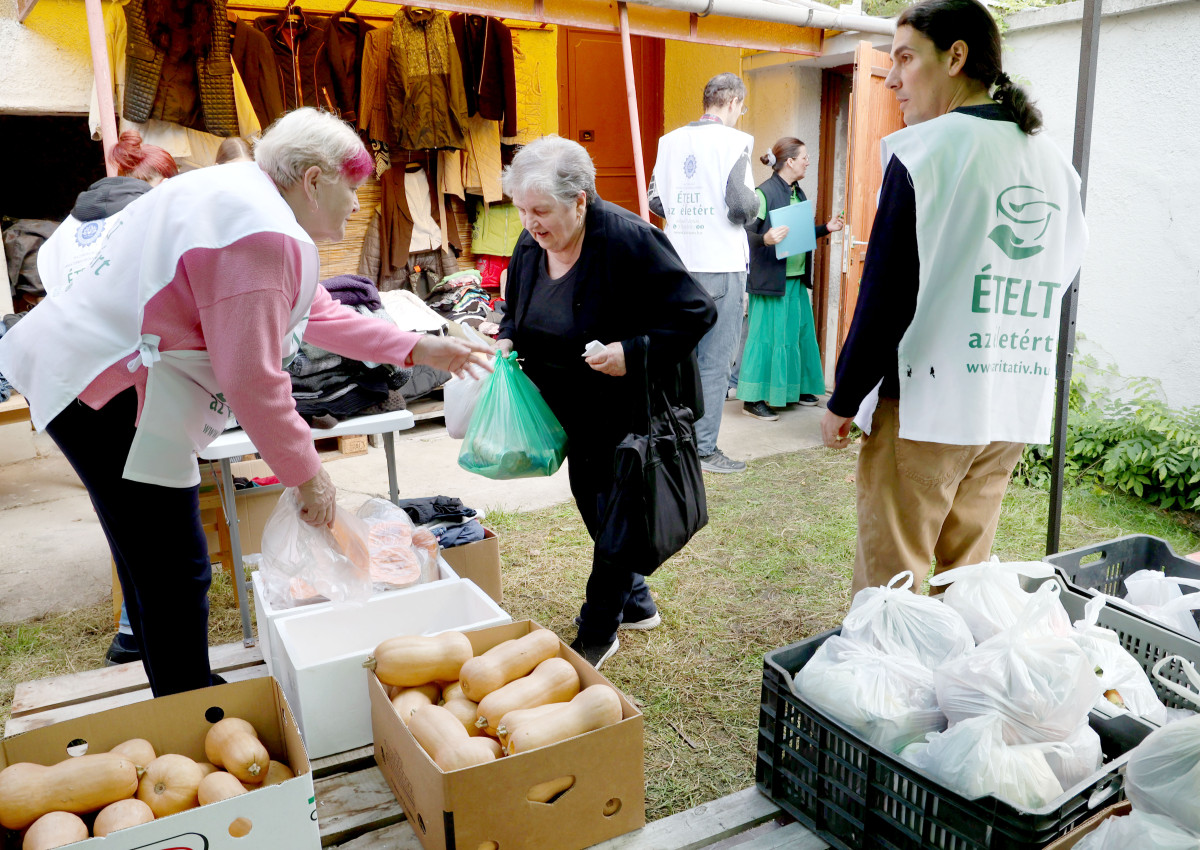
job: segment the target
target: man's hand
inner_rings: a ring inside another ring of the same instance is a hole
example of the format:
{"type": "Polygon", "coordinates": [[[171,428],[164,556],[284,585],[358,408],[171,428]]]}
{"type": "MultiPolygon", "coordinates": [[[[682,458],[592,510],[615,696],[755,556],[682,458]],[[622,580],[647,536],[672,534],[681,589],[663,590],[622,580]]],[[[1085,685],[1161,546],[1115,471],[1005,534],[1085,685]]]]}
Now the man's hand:
{"type": "Polygon", "coordinates": [[[833,449],[844,449],[850,444],[849,433],[853,424],[853,419],[849,417],[842,417],[826,409],[821,424],[823,443],[826,447],[833,449]]]}
{"type": "Polygon", "coordinates": [[[613,342],[606,345],[603,352],[584,358],[590,367],[597,371],[607,375],[619,377],[627,374],[623,345],[619,342],[613,342]]]}
{"type": "Polygon", "coordinates": [[[783,241],[786,237],[789,231],[789,227],[785,225],[780,225],[769,229],[764,235],[764,243],[769,246],[775,245],[783,241]]]}
{"type": "Polygon", "coordinates": [[[336,508],[335,496],[337,490],[323,467],[314,477],[297,488],[300,505],[300,517],[304,522],[317,527],[331,525],[334,519],[336,508]]]}
{"type": "Polygon", "coordinates": [[[411,359],[414,364],[425,364],[444,371],[448,371],[460,378],[480,378],[492,370],[491,359],[493,347],[481,341],[425,335],[418,341],[411,354],[411,359]]]}

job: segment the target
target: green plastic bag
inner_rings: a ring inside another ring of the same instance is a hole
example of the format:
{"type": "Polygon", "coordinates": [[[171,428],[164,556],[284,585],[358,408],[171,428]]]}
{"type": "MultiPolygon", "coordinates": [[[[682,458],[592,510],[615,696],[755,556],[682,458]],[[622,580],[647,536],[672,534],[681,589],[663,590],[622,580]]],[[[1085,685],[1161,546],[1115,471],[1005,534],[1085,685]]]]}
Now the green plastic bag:
{"type": "Polygon", "coordinates": [[[516,351],[504,356],[498,350],[494,364],[494,372],[487,377],[464,437],[458,460],[462,469],[493,479],[511,479],[552,475],[559,469],[566,455],[567,438],[564,430],[534,384],[518,366],[516,351]]]}

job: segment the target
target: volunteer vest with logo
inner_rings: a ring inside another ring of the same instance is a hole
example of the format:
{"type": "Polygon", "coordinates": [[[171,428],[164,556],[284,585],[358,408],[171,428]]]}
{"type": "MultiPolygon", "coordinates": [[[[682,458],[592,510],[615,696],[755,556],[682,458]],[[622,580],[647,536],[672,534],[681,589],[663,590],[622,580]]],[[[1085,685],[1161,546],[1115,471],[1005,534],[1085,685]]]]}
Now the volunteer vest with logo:
{"type": "Polygon", "coordinates": [[[41,248],[37,262],[49,295],[0,340],[0,370],[29,400],[32,422],[40,431],[110,365],[131,357],[128,369],[149,368],[140,422],[123,471],[126,479],[174,487],[191,487],[200,481],[195,455],[223,431],[230,415],[206,351],[159,351],[159,337],[142,331],[145,304],[173,281],[181,257],[192,248],[222,248],[256,233],[278,232],[303,245],[300,293],[291,311],[280,357],[286,362],[297,352],[320,275],[317,250],[272,182],[255,163],[239,163],[190,172],[171,179],[107,219],[85,222],[68,219],[41,248]]]}
{"type": "MultiPolygon", "coordinates": [[[[729,222],[725,197],[727,180],[737,161],[753,147],[753,137],[736,129],[713,123],[704,123],[680,127],[660,139],[654,178],[665,213],[667,237],[690,272],[742,272],[746,270],[748,247],[744,227],[729,222]]],[[[744,178],[747,189],[752,192],[754,187],[748,166],[744,178]]]]}
{"type": "Polygon", "coordinates": [[[958,445],[979,445],[994,441],[1049,442],[1061,299],[1080,268],[1088,237],[1080,199],[1078,175],[1061,151],[1047,137],[1025,135],[1016,124],[951,113],[894,133],[883,140],[884,165],[895,155],[910,173],[916,200],[916,229],[920,267],[915,317],[898,345],[901,438],[958,445]]]}

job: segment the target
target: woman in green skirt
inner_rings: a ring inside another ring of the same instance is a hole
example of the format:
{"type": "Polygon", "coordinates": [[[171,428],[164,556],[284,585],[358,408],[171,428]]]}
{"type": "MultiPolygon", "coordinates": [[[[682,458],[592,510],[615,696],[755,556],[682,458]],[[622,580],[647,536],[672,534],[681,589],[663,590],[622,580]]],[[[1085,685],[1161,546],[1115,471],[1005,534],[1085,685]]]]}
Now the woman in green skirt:
{"type": "MultiPolygon", "coordinates": [[[[806,145],[795,137],[784,137],[759,159],[774,170],[772,176],[758,187],[759,211],[757,219],[747,226],[750,251],[748,331],[738,379],[737,397],[744,402],[743,413],[764,420],[779,419],[772,409],[796,402],[812,406],[826,390],[808,289],[812,288],[811,252],[777,260],[775,246],[788,235],[788,226],[769,227],[770,211],[807,200],[798,183],[805,175],[809,162],[806,145]]],[[[826,224],[815,226],[815,237],[821,238],[844,227],[841,214],[826,224]]]]}

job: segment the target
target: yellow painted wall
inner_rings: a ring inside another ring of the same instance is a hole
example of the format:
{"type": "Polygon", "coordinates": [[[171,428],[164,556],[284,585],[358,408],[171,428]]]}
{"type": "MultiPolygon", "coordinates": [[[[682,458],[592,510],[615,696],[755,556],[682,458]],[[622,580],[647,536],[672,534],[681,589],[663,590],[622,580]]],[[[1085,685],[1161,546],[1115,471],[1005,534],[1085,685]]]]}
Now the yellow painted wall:
{"type": "Polygon", "coordinates": [[[92,73],[84,4],[75,0],[40,0],[23,25],[17,21],[16,0],[0,0],[0,113],[66,114],[87,112],[91,89],[92,73]]]}
{"type": "Polygon", "coordinates": [[[740,59],[742,52],[739,48],[722,47],[671,40],[665,42],[664,95],[664,133],[697,119],[703,112],[702,106],[703,88],[710,79],[720,73],[727,72],[740,73],[740,59]]]}

